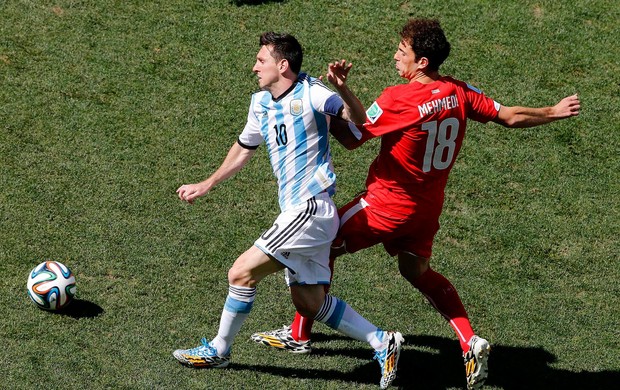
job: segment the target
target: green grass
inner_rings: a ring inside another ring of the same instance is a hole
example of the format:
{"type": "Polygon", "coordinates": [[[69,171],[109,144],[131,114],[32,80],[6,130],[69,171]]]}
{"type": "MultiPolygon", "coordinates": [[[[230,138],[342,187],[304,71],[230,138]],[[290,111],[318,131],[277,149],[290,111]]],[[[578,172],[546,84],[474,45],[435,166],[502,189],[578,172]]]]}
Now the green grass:
{"type": "MultiPolygon", "coordinates": [[[[617,28],[620,9],[610,1],[400,1],[267,1],[251,3],[242,1],[5,1],[0,3],[0,334],[0,388],[152,389],[187,388],[376,388],[378,369],[366,344],[348,340],[318,324],[314,355],[298,356],[267,350],[248,341],[250,333],[289,323],[293,310],[281,275],[269,277],[261,285],[254,309],[236,341],[231,369],[211,371],[190,370],[177,365],[170,353],[174,348],[194,346],[201,336],[214,336],[227,289],[226,272],[238,254],[245,250],[278,213],[274,181],[263,150],[243,171],[192,207],[180,203],[173,192],[180,184],[201,179],[217,168],[244,125],[250,95],[257,87],[251,71],[260,33],[268,29],[295,33],[305,48],[304,69],[315,76],[324,72],[327,62],[344,57],[355,63],[350,84],[367,106],[389,85],[400,82],[392,65],[398,29],[409,16],[439,17],[454,48],[442,71],[474,84],[505,105],[551,105],[567,94],[580,93],[582,116],[535,129],[517,130],[473,123],[447,189],[447,200],[432,262],[459,290],[476,330],[494,343],[489,389],[611,388],[620,383],[619,184],[620,67],[617,28]],[[24,291],[29,270],[44,259],[60,260],[76,273],[79,301],[67,315],[54,314],[35,309],[24,291]]],[[[342,258],[336,266],[334,292],[378,325],[400,330],[407,337],[396,387],[428,389],[463,388],[464,380],[458,344],[446,322],[398,274],[396,263],[378,247],[342,258]]],[[[365,172],[379,144],[373,141],[354,153],[333,145],[340,192],[334,198],[341,205],[362,188],[365,172]]]]}

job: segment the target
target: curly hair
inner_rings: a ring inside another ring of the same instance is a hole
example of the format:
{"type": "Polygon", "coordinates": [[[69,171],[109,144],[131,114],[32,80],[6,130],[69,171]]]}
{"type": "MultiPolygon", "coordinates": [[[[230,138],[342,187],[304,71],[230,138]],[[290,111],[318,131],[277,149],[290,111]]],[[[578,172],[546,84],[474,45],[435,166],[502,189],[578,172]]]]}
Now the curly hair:
{"type": "Polygon", "coordinates": [[[277,60],[285,59],[287,60],[292,71],[296,74],[300,72],[303,59],[303,51],[301,46],[295,37],[289,34],[270,32],[265,32],[260,37],[259,42],[261,46],[267,45],[273,47],[272,55],[277,60]]]}
{"type": "Polygon", "coordinates": [[[400,33],[402,40],[410,45],[416,56],[416,60],[422,57],[426,57],[429,62],[428,68],[437,71],[449,55],[450,51],[450,45],[442,29],[438,20],[430,19],[411,19],[405,24],[400,33]]]}

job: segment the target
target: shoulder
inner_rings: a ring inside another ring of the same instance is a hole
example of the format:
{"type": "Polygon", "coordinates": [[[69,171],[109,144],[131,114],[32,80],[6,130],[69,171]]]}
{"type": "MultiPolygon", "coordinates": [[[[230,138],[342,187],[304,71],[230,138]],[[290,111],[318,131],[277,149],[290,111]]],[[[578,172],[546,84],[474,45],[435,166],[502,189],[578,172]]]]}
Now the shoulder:
{"type": "Polygon", "coordinates": [[[382,96],[384,94],[390,95],[397,94],[403,91],[409,90],[411,89],[411,85],[407,83],[405,84],[399,84],[391,86],[386,87],[382,92],[382,96]]]}
{"type": "Polygon", "coordinates": [[[394,104],[399,105],[399,101],[403,100],[407,101],[410,95],[413,87],[409,84],[399,84],[391,86],[385,88],[375,102],[383,106],[389,106],[394,104]]]}
{"type": "Polygon", "coordinates": [[[447,82],[455,85],[456,87],[461,89],[467,92],[473,92],[478,94],[482,94],[481,90],[475,86],[464,81],[459,80],[454,78],[450,76],[443,76],[442,79],[445,82],[447,82]]]}
{"type": "Polygon", "coordinates": [[[416,83],[404,83],[386,87],[382,92],[381,97],[388,98],[395,100],[403,99],[408,100],[413,96],[417,95],[420,91],[426,88],[426,84],[416,83]]]}
{"type": "Polygon", "coordinates": [[[313,77],[305,73],[300,73],[298,78],[298,82],[303,84],[307,86],[311,91],[321,90],[322,91],[327,91],[331,93],[335,93],[330,89],[318,78],[313,77]]]}
{"type": "Polygon", "coordinates": [[[272,100],[272,97],[270,93],[266,91],[259,91],[252,94],[251,97],[250,107],[254,107],[266,105],[272,100]]]}
{"type": "Polygon", "coordinates": [[[271,94],[269,92],[260,90],[256,92],[251,95],[251,99],[253,102],[258,101],[259,101],[268,97],[271,97],[271,94]]]}

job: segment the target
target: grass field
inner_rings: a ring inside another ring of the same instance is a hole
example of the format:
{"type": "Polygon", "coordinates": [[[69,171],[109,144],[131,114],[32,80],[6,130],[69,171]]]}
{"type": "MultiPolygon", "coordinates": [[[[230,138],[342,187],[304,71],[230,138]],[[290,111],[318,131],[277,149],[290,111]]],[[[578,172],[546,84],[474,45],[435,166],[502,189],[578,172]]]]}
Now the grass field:
{"type": "MultiPolygon", "coordinates": [[[[369,1],[154,1],[4,0],[0,6],[0,388],[101,389],[291,389],[377,388],[379,374],[368,345],[347,339],[317,324],[313,355],[299,356],[264,349],[248,340],[251,333],[289,323],[293,310],[281,275],[269,277],[261,284],[253,311],[236,341],[231,368],[212,371],[184,369],[171,356],[172,349],[195,346],[201,337],[215,335],[227,288],[226,271],[238,254],[245,250],[277,214],[275,183],[263,149],[237,176],[191,207],[179,202],[174,191],[180,184],[200,180],[217,168],[242,128],[256,80],[251,71],[260,33],[268,29],[294,33],[305,48],[304,70],[319,76],[331,60],[345,58],[355,63],[349,84],[367,106],[388,86],[400,82],[392,64],[398,29],[409,16],[439,17],[454,48],[442,72],[470,82],[504,105],[551,105],[568,94],[579,93],[583,108],[580,117],[529,130],[508,130],[494,124],[472,124],[447,189],[447,200],[431,263],[458,288],[477,332],[493,342],[488,389],[612,389],[620,384],[620,264],[618,260],[620,228],[620,50],[618,28],[620,9],[614,1],[369,1]],[[39,311],[26,296],[26,276],[32,267],[49,258],[70,265],[78,282],[77,300],[66,314],[39,311]]],[[[376,247],[340,259],[332,290],[376,324],[402,331],[406,340],[395,388],[440,389],[465,387],[459,346],[448,324],[398,274],[396,262],[376,247]]],[[[363,188],[366,170],[379,144],[373,141],[355,152],[332,146],[340,187],[334,201],[341,205],[363,188]]]]}

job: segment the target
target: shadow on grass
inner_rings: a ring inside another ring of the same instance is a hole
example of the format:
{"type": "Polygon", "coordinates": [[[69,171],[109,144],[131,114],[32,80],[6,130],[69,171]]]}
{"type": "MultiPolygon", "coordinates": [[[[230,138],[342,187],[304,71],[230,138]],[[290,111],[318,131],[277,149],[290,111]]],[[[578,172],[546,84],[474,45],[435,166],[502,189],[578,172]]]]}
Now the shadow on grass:
{"type": "Polygon", "coordinates": [[[100,315],[105,311],[100,306],[92,302],[84,300],[76,299],[68,305],[65,309],[53,312],[55,314],[67,316],[78,319],[83,318],[93,318],[100,315]]]}
{"type": "MultiPolygon", "coordinates": [[[[489,362],[489,378],[485,384],[509,390],[524,389],[609,389],[616,388],[620,382],[620,371],[576,372],[552,368],[548,365],[558,360],[554,355],[542,348],[535,347],[529,348],[500,345],[492,345],[492,351],[489,362]]],[[[457,341],[441,337],[405,335],[405,346],[400,356],[398,376],[393,384],[393,388],[408,389],[430,389],[465,388],[465,377],[460,348],[457,341]]],[[[324,356],[338,356],[368,359],[368,363],[361,366],[350,372],[307,368],[302,370],[275,366],[233,364],[233,369],[245,369],[274,375],[304,379],[327,379],[353,383],[378,384],[379,378],[379,371],[377,363],[371,360],[372,353],[366,348],[338,349],[320,347],[320,342],[347,338],[339,336],[316,334],[313,339],[315,346],[312,353],[324,356]]]]}

